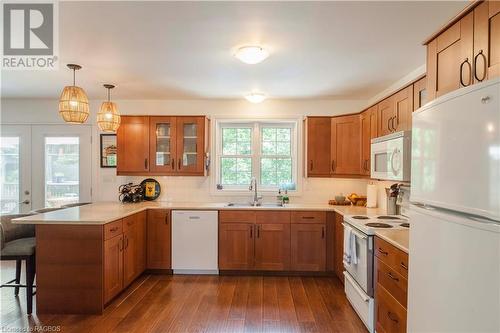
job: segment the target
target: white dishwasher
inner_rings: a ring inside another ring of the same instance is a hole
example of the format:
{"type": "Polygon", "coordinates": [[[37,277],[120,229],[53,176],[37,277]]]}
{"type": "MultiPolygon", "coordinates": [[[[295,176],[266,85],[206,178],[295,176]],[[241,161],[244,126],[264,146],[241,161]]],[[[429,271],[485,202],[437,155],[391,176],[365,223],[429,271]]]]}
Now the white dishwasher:
{"type": "Polygon", "coordinates": [[[174,210],[172,213],[172,268],[174,274],[218,274],[218,211],[196,211],[174,210]]]}

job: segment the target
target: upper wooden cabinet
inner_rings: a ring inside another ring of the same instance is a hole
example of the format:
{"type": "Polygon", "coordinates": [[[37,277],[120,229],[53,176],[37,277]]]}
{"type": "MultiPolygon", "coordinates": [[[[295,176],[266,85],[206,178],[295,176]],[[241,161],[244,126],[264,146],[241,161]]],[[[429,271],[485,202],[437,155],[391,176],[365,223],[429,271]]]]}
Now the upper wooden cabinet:
{"type": "Polygon", "coordinates": [[[394,131],[391,125],[391,120],[392,122],[395,114],[394,109],[394,105],[392,95],[378,103],[377,108],[378,106],[378,119],[377,117],[378,125],[378,136],[383,136],[391,133],[394,131]]]}
{"type": "Polygon", "coordinates": [[[331,144],[331,117],[308,117],[307,120],[307,176],[328,177],[331,175],[331,160],[330,156],[331,144]]]}
{"type": "Polygon", "coordinates": [[[193,117],[145,116],[122,116],[121,125],[117,132],[117,175],[205,175],[205,154],[208,149],[208,120],[202,116],[193,117]]]}
{"type": "Polygon", "coordinates": [[[132,174],[144,174],[148,173],[150,169],[149,142],[150,131],[149,126],[149,117],[145,116],[122,116],[120,126],[117,132],[117,175],[132,174]]]}
{"type": "Polygon", "coordinates": [[[410,85],[393,95],[394,110],[395,114],[392,126],[393,124],[394,131],[400,131],[411,130],[412,126],[413,99],[413,85],[410,85]]]}
{"type": "Polygon", "coordinates": [[[414,111],[423,106],[428,101],[427,90],[427,80],[425,76],[417,81],[413,84],[413,109],[414,111]]]}
{"type": "Polygon", "coordinates": [[[500,72],[500,1],[477,1],[470,4],[470,9],[464,11],[464,15],[451,22],[446,29],[433,36],[426,42],[427,48],[427,82],[429,101],[456,89],[499,76],[500,72]]]}
{"type": "Polygon", "coordinates": [[[332,127],[331,132],[331,170],[334,175],[360,175],[360,120],[359,115],[350,115],[346,116],[335,117],[331,119],[331,123],[332,127]]]}
{"type": "Polygon", "coordinates": [[[375,105],[361,113],[360,118],[361,142],[361,158],[360,173],[363,175],[370,175],[371,155],[371,139],[376,138],[378,131],[377,117],[378,111],[378,107],[379,106],[375,105]]]}

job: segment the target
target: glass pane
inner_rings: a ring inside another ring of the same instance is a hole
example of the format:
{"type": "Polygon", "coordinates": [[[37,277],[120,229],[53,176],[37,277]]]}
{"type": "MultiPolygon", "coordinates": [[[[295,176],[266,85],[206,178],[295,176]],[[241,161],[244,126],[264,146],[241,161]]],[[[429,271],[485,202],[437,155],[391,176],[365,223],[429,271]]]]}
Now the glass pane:
{"type": "Polygon", "coordinates": [[[262,128],[262,155],[278,155],[291,156],[291,128],[262,128]]]}
{"type": "Polygon", "coordinates": [[[161,123],[156,125],[156,165],[159,166],[170,165],[171,161],[171,153],[170,149],[171,139],[170,135],[171,125],[168,123],[161,123]]]}
{"type": "Polygon", "coordinates": [[[0,187],[0,214],[19,213],[19,207],[18,203],[20,199],[19,193],[20,181],[20,177],[19,172],[20,168],[19,161],[19,137],[0,137],[0,187]]]}
{"type": "Polygon", "coordinates": [[[251,155],[251,128],[222,128],[222,151],[223,155],[251,155]]]}
{"type": "Polygon", "coordinates": [[[196,165],[197,159],[197,123],[183,123],[183,151],[182,166],[192,166],[196,165]]]}
{"type": "Polygon", "coordinates": [[[292,162],[291,158],[261,158],[261,185],[268,186],[281,186],[292,182],[292,162]]]}
{"type": "Polygon", "coordinates": [[[75,203],[79,201],[79,137],[45,137],[45,207],[59,207],[65,204],[75,203]]]}
{"type": "Polygon", "coordinates": [[[248,185],[250,184],[252,169],[251,158],[243,157],[245,158],[229,157],[221,157],[221,185],[248,185]]]}

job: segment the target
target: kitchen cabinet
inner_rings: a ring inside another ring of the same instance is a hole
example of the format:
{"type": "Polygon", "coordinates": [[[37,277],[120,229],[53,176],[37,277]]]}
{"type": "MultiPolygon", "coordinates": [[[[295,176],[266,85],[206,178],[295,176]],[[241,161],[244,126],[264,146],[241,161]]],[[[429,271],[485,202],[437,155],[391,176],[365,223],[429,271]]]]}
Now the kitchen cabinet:
{"type": "Polygon", "coordinates": [[[331,172],[335,175],[360,175],[360,120],[359,115],[351,115],[345,116],[335,117],[331,119],[331,172]]]}
{"type": "Polygon", "coordinates": [[[379,332],[406,332],[407,313],[408,275],[408,254],[402,251],[391,244],[375,236],[374,246],[375,262],[375,307],[376,329],[379,332]]]}
{"type": "Polygon", "coordinates": [[[426,77],[424,77],[413,83],[413,109],[414,111],[418,109],[424,105],[427,101],[427,82],[426,77]]]}
{"type": "Polygon", "coordinates": [[[376,138],[378,131],[377,117],[378,111],[378,107],[379,106],[375,105],[361,113],[360,118],[361,142],[361,155],[360,174],[368,176],[370,175],[371,157],[371,139],[376,138]]]}
{"type": "Polygon", "coordinates": [[[145,116],[122,116],[120,126],[117,131],[117,175],[136,174],[147,174],[149,171],[150,158],[149,153],[149,117],[145,116]]]}
{"type": "Polygon", "coordinates": [[[391,122],[395,114],[394,109],[393,97],[391,96],[378,103],[377,107],[378,109],[378,115],[377,119],[378,123],[378,136],[382,136],[387,135],[393,132],[395,130],[391,126],[391,122]]]}
{"type": "Polygon", "coordinates": [[[248,270],[253,268],[254,260],[254,224],[248,223],[219,223],[219,270],[248,270]]]}
{"type": "Polygon", "coordinates": [[[205,159],[208,148],[208,119],[203,116],[195,116],[191,117],[179,116],[174,117],[168,116],[122,116],[122,123],[117,132],[117,175],[172,175],[201,176],[205,175],[205,159]]]}
{"type": "Polygon", "coordinates": [[[142,212],[123,218],[123,237],[124,241],[123,252],[123,269],[124,281],[123,279],[124,286],[128,286],[131,282],[145,270],[146,258],[146,212],[142,212]]]}
{"type": "Polygon", "coordinates": [[[396,132],[401,131],[411,130],[412,126],[413,98],[413,84],[395,93],[392,98],[394,105],[394,112],[395,112],[392,126],[396,132]]]}
{"type": "Polygon", "coordinates": [[[106,304],[118,294],[123,288],[123,235],[119,235],[104,241],[104,303],[106,304]]]}
{"type": "Polygon", "coordinates": [[[326,267],[326,223],[297,223],[291,225],[291,270],[298,271],[325,271],[326,267]]]}
{"type": "Polygon", "coordinates": [[[255,262],[254,269],[259,270],[285,271],[290,269],[290,224],[278,223],[257,223],[255,226],[255,262]]]}
{"type": "Polygon", "coordinates": [[[429,101],[453,90],[489,79],[500,76],[500,1],[477,1],[471,3],[462,14],[450,22],[445,29],[434,35],[424,43],[427,47],[427,88],[429,101]]]}
{"type": "Polygon", "coordinates": [[[335,246],[334,253],[334,269],[335,275],[339,278],[342,283],[344,283],[344,278],[343,273],[344,269],[343,262],[343,236],[344,232],[343,223],[343,217],[341,214],[335,213],[335,223],[334,227],[335,229],[334,233],[335,235],[334,248],[335,246]]]}
{"type": "Polygon", "coordinates": [[[167,270],[171,269],[171,211],[162,209],[151,209],[147,211],[147,269],[156,269],[167,270]]]}
{"type": "Polygon", "coordinates": [[[331,173],[331,160],[330,156],[331,144],[331,117],[307,117],[307,164],[306,168],[308,177],[330,177],[331,173]]]}

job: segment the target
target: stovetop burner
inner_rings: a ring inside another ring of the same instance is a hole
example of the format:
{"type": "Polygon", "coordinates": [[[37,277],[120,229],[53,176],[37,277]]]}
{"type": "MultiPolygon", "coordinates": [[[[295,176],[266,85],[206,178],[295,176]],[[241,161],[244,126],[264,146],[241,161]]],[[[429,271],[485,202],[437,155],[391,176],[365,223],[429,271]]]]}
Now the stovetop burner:
{"type": "Polygon", "coordinates": [[[407,223],[403,223],[399,225],[406,228],[408,228],[410,227],[410,224],[406,222],[407,223]]]}
{"type": "Polygon", "coordinates": [[[378,216],[377,219],[390,220],[403,220],[399,217],[395,216],[378,216]]]}
{"type": "Polygon", "coordinates": [[[368,227],[381,228],[393,228],[393,226],[385,223],[373,222],[369,223],[367,223],[364,225],[368,227]]]}
{"type": "Polygon", "coordinates": [[[370,218],[367,216],[352,216],[353,219],[365,220],[370,218]]]}

